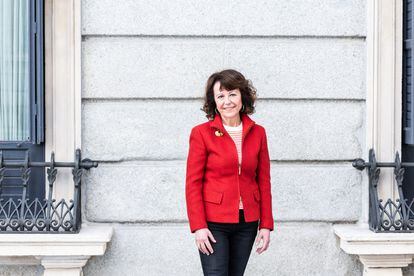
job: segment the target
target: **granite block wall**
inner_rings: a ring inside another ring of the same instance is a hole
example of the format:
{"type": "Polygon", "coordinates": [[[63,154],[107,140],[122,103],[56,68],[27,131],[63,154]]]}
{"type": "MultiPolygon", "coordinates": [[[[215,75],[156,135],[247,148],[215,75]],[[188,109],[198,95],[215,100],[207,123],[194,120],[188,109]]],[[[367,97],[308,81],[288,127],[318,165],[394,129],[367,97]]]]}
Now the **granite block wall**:
{"type": "Polygon", "coordinates": [[[257,111],[251,118],[266,128],[271,159],[272,188],[275,225],[269,250],[260,256],[253,252],[245,275],[362,275],[362,268],[358,260],[342,251],[332,229],[332,223],[355,222],[361,217],[362,175],[351,166],[349,161],[362,155],[365,136],[365,73],[366,59],[365,46],[366,27],[365,0],[268,1],[199,1],[83,0],[82,5],[82,144],[84,155],[100,161],[100,166],[85,175],[83,214],[86,223],[114,225],[115,233],[106,255],[92,258],[85,268],[85,275],[202,275],[198,253],[187,223],[184,197],[185,169],[189,133],[193,126],[206,120],[200,109],[205,82],[211,73],[227,68],[235,68],[251,79],[258,91],[257,111]]]}

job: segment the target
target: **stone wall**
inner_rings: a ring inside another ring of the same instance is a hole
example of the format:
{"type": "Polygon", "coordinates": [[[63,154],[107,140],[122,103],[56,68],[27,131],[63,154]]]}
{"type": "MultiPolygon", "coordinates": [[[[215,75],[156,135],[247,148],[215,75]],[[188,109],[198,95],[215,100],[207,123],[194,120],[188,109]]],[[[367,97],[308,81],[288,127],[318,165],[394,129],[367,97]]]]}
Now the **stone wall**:
{"type": "Polygon", "coordinates": [[[260,256],[253,252],[245,275],[361,275],[362,269],[357,259],[344,253],[332,229],[333,222],[356,222],[361,216],[362,176],[348,161],[361,156],[365,137],[365,70],[366,62],[365,43],[366,27],[365,0],[298,1],[199,1],[83,0],[82,5],[82,144],[84,156],[100,161],[100,166],[85,175],[83,214],[85,222],[113,224],[115,233],[106,255],[92,258],[85,268],[85,275],[202,275],[197,249],[186,218],[184,189],[185,185],[185,165],[190,130],[193,126],[206,120],[200,109],[205,82],[211,73],[227,68],[235,68],[251,79],[258,91],[257,111],[251,118],[266,128],[270,152],[274,217],[276,221],[269,250],[260,256]]]}

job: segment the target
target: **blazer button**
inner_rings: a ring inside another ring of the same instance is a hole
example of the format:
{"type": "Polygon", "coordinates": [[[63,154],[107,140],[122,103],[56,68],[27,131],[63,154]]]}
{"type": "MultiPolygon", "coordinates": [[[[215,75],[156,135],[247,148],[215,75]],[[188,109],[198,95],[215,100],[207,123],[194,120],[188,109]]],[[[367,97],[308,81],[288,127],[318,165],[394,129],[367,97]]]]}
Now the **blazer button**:
{"type": "Polygon", "coordinates": [[[215,133],[215,135],[219,137],[223,136],[223,134],[220,130],[216,130],[215,133]]]}

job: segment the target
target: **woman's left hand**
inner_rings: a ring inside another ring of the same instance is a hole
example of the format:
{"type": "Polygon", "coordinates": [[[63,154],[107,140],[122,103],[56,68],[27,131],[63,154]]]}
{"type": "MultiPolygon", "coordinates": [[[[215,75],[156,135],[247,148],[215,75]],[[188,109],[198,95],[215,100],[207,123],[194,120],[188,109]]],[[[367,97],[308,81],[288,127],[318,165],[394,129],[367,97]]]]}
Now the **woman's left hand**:
{"type": "Polygon", "coordinates": [[[268,229],[263,228],[261,229],[260,229],[256,239],[256,246],[258,246],[259,245],[261,240],[263,241],[262,244],[262,246],[258,247],[257,247],[256,251],[259,255],[260,254],[268,249],[270,241],[270,230],[268,229]]]}

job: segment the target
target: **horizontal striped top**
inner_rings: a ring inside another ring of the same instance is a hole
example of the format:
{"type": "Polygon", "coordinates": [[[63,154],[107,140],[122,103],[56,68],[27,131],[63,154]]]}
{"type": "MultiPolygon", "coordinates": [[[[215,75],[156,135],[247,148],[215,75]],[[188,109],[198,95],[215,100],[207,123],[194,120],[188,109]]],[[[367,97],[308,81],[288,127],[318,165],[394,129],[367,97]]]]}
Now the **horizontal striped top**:
{"type": "MultiPolygon", "coordinates": [[[[224,127],[233,140],[236,146],[238,157],[239,169],[239,173],[240,175],[242,156],[242,123],[238,126],[234,127],[228,126],[223,124],[224,127]]],[[[241,196],[240,198],[239,209],[243,209],[243,205],[242,203],[241,196]]]]}

